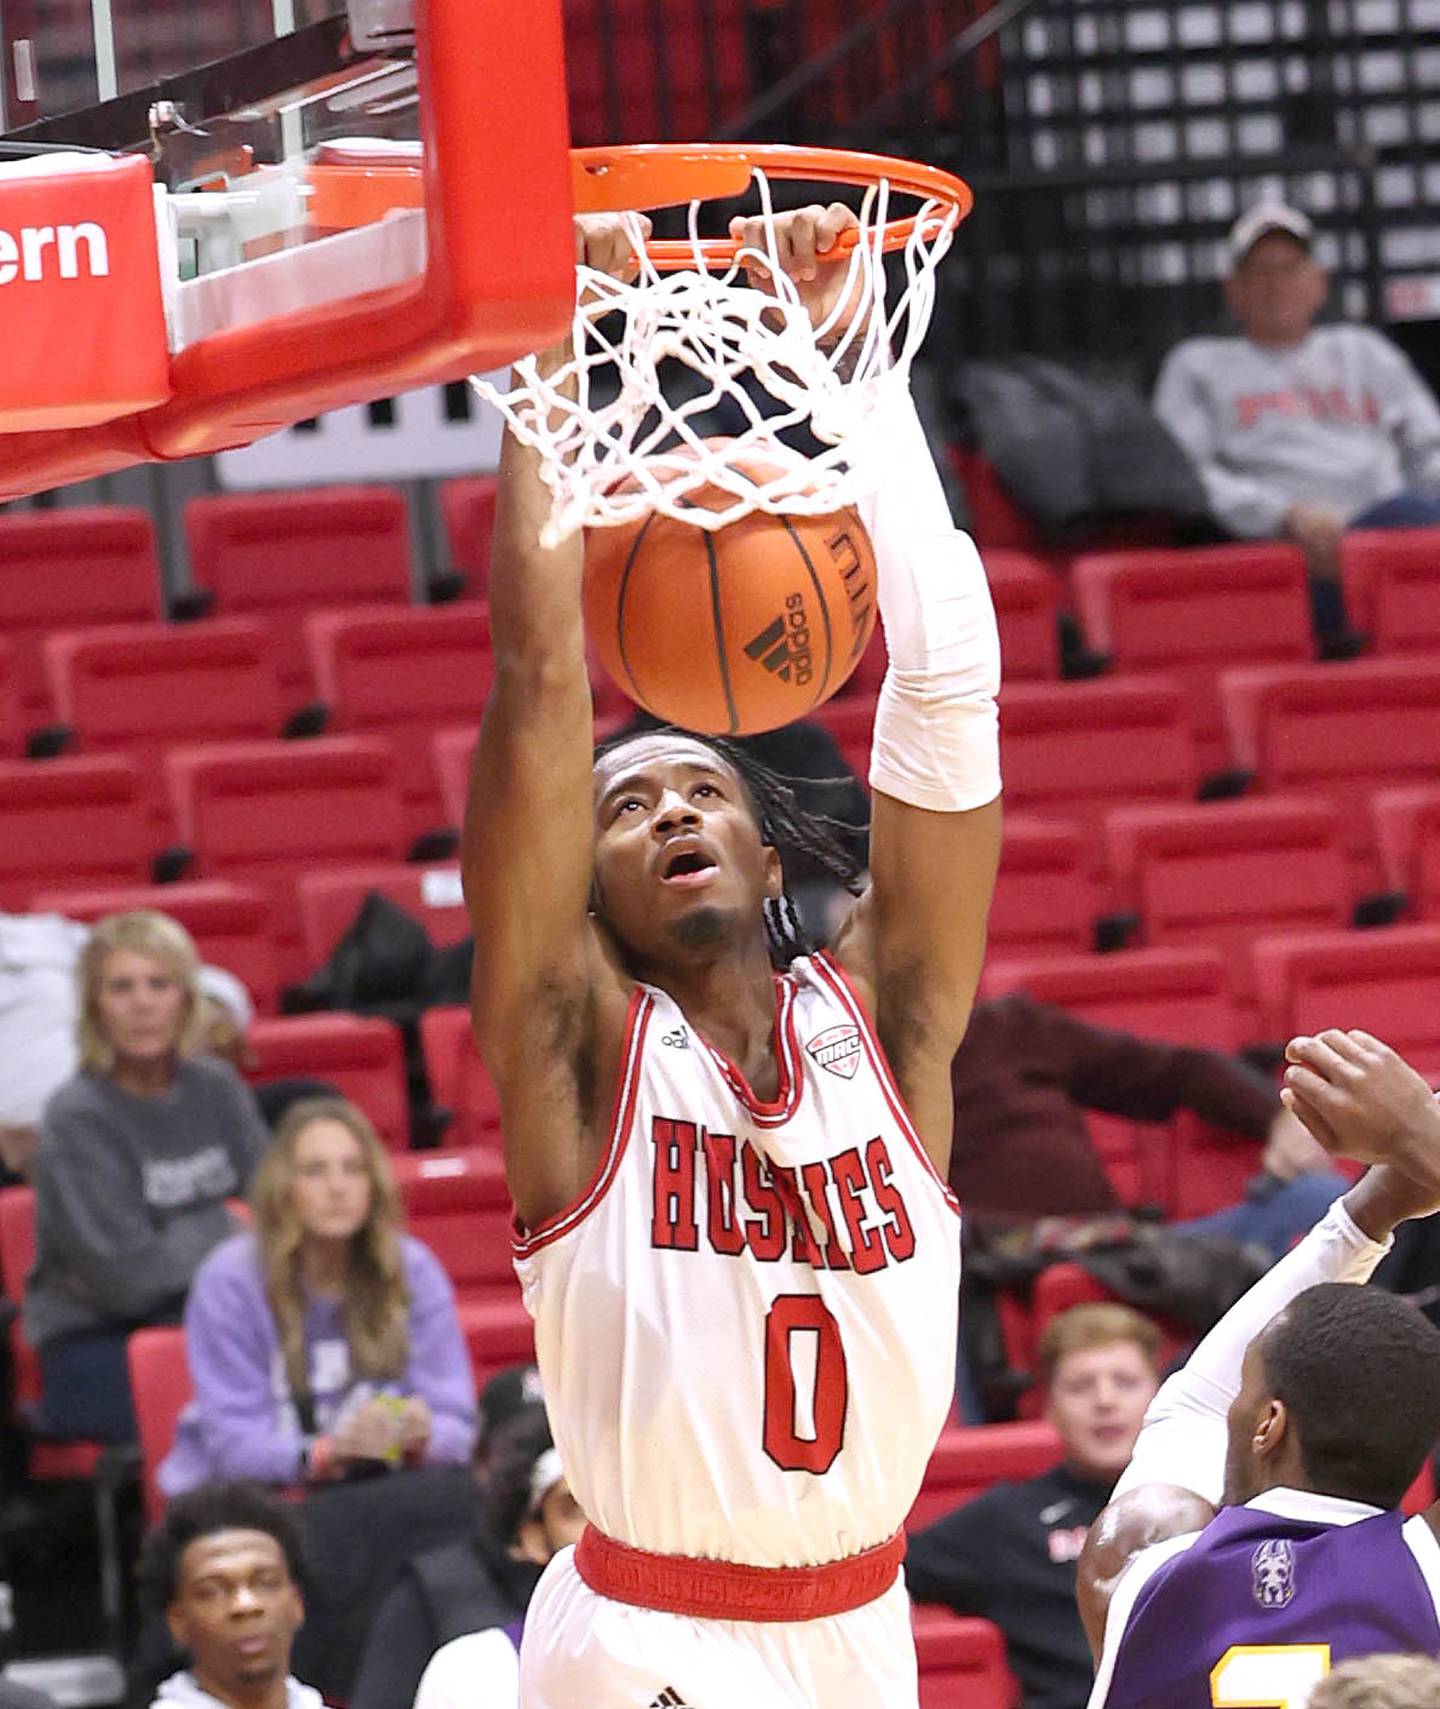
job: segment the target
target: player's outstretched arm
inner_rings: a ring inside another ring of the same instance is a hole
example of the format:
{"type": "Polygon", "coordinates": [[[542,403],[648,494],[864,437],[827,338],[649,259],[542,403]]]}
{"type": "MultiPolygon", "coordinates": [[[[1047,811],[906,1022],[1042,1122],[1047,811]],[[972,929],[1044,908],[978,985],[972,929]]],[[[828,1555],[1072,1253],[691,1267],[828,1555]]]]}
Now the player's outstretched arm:
{"type": "MultiPolygon", "coordinates": [[[[570,1202],[590,1176],[590,1110],[604,1028],[604,986],[616,984],[596,947],[588,923],[593,837],[592,783],[593,713],[580,608],[584,541],[578,533],[549,550],[538,542],[550,505],[536,453],[507,433],[501,457],[488,593],[494,672],[476,750],[460,847],[465,894],[475,938],[471,1007],[477,1042],[496,1084],[504,1117],[507,1175],[519,1215],[531,1227],[570,1202]]],[[[600,270],[626,272],[631,247],[617,216],[577,222],[577,258],[600,270]]],[[[554,364],[568,354],[563,348],[539,359],[554,364]]]]}
{"type": "Polygon", "coordinates": [[[1365,1034],[1332,1032],[1291,1042],[1284,1100],[1329,1151],[1377,1164],[1339,1200],[1309,1234],[1247,1293],[1203,1339],[1183,1368],[1165,1382],[1149,1409],[1130,1465],[1093,1526],[1079,1565],[1078,1596],[1082,1618],[1097,1658],[1103,1643],[1111,1599],[1127,1566],[1144,1548],[1203,1526],[1222,1500],[1227,1413],[1241,1385],[1241,1364],[1250,1342],[1302,1291],[1321,1282],[1363,1283],[1370,1278],[1399,1222],[1440,1212],[1440,1109],[1426,1084],[1396,1053],[1365,1034]]]}

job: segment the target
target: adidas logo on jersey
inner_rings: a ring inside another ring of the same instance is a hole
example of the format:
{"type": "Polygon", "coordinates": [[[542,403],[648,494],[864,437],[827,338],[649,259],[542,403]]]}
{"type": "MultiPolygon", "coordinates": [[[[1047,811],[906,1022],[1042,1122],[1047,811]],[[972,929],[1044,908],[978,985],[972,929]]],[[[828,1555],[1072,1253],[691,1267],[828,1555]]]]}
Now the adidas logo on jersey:
{"type": "Polygon", "coordinates": [[[689,1709],[677,1691],[673,1688],[667,1688],[652,1700],[647,1709],[689,1709]]]}
{"type": "Polygon", "coordinates": [[[679,1027],[674,1030],[661,1036],[661,1043],[666,1046],[678,1049],[689,1049],[688,1033],[684,1027],[679,1027]]]}
{"type": "Polygon", "coordinates": [[[813,661],[809,626],[801,593],[787,595],[786,609],[745,646],[746,655],[783,681],[801,687],[809,685],[813,678],[813,661]]]}
{"type": "Polygon", "coordinates": [[[846,1080],[853,1079],[859,1067],[861,1043],[858,1027],[852,1024],[842,1024],[825,1029],[807,1042],[805,1049],[817,1065],[846,1080]]]}

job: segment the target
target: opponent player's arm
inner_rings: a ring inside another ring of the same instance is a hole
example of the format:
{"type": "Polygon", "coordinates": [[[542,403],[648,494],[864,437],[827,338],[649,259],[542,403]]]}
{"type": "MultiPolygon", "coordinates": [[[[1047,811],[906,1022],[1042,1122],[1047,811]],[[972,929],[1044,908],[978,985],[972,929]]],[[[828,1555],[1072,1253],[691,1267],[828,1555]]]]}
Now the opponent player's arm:
{"type": "Polygon", "coordinates": [[[1364,1034],[1329,1032],[1291,1042],[1283,1099],[1328,1151],[1341,1155],[1361,1154],[1383,1160],[1343,1196],[1301,1242],[1246,1294],[1204,1338],[1182,1369],[1165,1382],[1149,1409],[1132,1460],[1093,1526],[1079,1565],[1078,1603],[1095,1655],[1100,1655],[1110,1602],[1120,1578],[1136,1554],[1156,1543],[1203,1527],[1222,1499],[1228,1410],[1240,1388],[1242,1359],[1250,1343],[1296,1295],[1321,1282],[1364,1283],[1384,1256],[1397,1223],[1440,1209],[1434,1178],[1440,1159],[1440,1111],[1425,1084],[1395,1053],[1364,1034]]]}
{"type": "MultiPolygon", "coordinates": [[[[538,541],[550,505],[537,454],[507,433],[501,456],[488,595],[494,670],[474,759],[461,845],[465,896],[475,938],[471,1008],[476,1038],[501,1098],[510,1189],[522,1219],[531,1227],[574,1199],[590,1173],[584,1087],[594,1079],[598,983],[606,975],[587,923],[593,848],[592,766],[593,718],[581,613],[583,537],[578,533],[547,550],[538,541]]],[[[618,219],[577,221],[577,257],[602,270],[624,271],[631,247],[618,219]]],[[[559,361],[564,351],[546,353],[541,362],[559,361]]]]}

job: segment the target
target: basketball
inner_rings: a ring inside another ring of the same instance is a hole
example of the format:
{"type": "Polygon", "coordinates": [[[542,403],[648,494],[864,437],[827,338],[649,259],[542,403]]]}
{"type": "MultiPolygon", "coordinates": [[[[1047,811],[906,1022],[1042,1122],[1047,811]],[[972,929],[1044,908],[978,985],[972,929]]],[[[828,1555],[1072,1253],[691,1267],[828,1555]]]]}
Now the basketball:
{"type": "MultiPolygon", "coordinates": [[[[699,733],[737,735],[769,730],[803,717],[835,693],[856,666],[872,635],[876,608],[876,567],[869,535],[853,506],[825,516],[777,516],[757,511],[713,532],[655,512],[629,525],[593,530],[587,536],[584,601],[586,624],[603,667],[629,697],[656,716],[699,733]]],[[[684,502],[713,509],[733,503],[733,495],[706,486],[684,502]]],[[[752,455],[734,466],[766,479],[778,471],[752,455]]]]}

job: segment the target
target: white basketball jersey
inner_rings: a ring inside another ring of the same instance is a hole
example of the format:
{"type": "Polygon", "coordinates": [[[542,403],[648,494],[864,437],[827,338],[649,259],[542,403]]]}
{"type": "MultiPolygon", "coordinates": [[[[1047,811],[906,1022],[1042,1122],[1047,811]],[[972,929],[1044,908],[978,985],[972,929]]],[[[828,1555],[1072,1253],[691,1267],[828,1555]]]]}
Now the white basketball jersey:
{"type": "Polygon", "coordinates": [[[778,1097],[761,1103],[734,1064],[696,1035],[677,1004],[661,990],[641,985],[632,999],[609,1143],[589,1187],[574,1205],[516,1243],[516,1265],[537,1331],[537,1353],[555,1439],[573,1491],[592,1524],[620,1542],[654,1552],[780,1568],[836,1561],[885,1541],[903,1524],[953,1400],[960,1258],[958,1206],[921,1149],[863,1007],[838,964],[822,954],[797,960],[777,982],[778,1097]]]}

